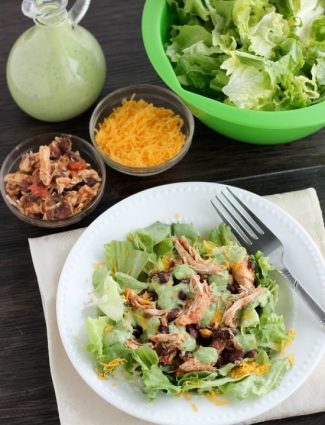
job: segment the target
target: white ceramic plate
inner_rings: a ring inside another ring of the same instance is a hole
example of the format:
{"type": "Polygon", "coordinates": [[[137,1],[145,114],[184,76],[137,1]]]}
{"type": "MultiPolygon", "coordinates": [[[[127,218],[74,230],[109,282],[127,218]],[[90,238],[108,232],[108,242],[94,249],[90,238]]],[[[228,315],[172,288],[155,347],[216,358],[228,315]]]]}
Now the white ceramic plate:
{"type": "MultiPolygon", "coordinates": [[[[291,395],[310,375],[324,351],[324,333],[314,317],[297,297],[291,294],[286,287],[282,287],[282,301],[280,308],[285,316],[287,326],[297,329],[297,334],[294,344],[288,349],[295,354],[295,366],[287,374],[278,388],[261,398],[242,401],[233,401],[225,406],[218,406],[199,396],[194,396],[192,402],[179,397],[169,397],[162,394],[153,402],[148,403],[139,389],[122,378],[113,380],[101,380],[96,374],[91,360],[85,349],[87,339],[85,329],[86,318],[96,313],[87,305],[91,288],[91,276],[94,264],[103,260],[103,244],[114,239],[123,240],[131,230],[149,225],[157,220],[169,223],[177,221],[191,222],[203,235],[219,221],[209,201],[223,186],[212,183],[179,183],[154,188],[141,192],[122,201],[105,212],[93,222],[77,241],[67,259],[61,275],[57,296],[57,316],[60,334],[66,351],[72,363],[85,382],[100,396],[116,407],[132,415],[157,424],[180,425],[216,424],[221,425],[229,425],[250,419],[270,409],[291,395]],[[193,403],[197,406],[198,410],[194,412],[193,403]]],[[[299,224],[283,211],[264,199],[246,191],[235,189],[237,193],[273,231],[284,242],[288,267],[313,296],[324,304],[325,296],[325,267],[324,262],[315,244],[299,224]]]]}

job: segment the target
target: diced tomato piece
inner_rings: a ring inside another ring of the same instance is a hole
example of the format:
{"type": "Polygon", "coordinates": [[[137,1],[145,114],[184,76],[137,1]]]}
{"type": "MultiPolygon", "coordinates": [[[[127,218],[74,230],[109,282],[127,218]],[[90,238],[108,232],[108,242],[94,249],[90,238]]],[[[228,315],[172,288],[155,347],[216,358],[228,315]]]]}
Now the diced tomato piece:
{"type": "Polygon", "coordinates": [[[71,170],[83,170],[87,168],[88,166],[88,164],[84,161],[80,160],[82,161],[78,161],[70,162],[68,165],[68,169],[71,170]]]}
{"type": "Polygon", "coordinates": [[[41,182],[37,183],[38,182],[34,182],[29,188],[32,194],[41,197],[43,200],[48,195],[48,191],[46,186],[41,182]]]}

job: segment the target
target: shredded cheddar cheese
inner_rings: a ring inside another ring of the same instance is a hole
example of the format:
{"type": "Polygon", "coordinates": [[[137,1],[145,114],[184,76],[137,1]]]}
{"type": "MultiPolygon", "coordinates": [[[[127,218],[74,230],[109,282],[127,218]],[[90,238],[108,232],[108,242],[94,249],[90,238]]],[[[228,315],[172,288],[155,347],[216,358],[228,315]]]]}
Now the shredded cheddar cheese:
{"type": "Polygon", "coordinates": [[[107,324],[104,329],[104,334],[111,332],[113,330],[113,326],[109,324],[107,324]]]}
{"type": "Polygon", "coordinates": [[[97,375],[98,375],[99,378],[104,380],[105,378],[105,377],[104,373],[100,371],[100,370],[96,368],[95,370],[97,375]]]}
{"type": "Polygon", "coordinates": [[[262,375],[268,372],[270,368],[270,364],[266,364],[262,365],[254,361],[250,362],[242,363],[237,366],[230,372],[230,376],[233,378],[240,378],[246,375],[252,374],[253,373],[257,375],[262,375]]]}
{"type": "Polygon", "coordinates": [[[218,394],[216,392],[210,391],[212,392],[205,393],[204,395],[209,401],[218,406],[223,406],[229,404],[229,401],[224,399],[219,398],[218,394]]]}
{"type": "Polygon", "coordinates": [[[191,403],[191,407],[193,412],[197,412],[198,411],[198,407],[195,403],[191,403]]]}
{"type": "Polygon", "coordinates": [[[280,351],[280,354],[283,354],[291,343],[292,343],[294,338],[296,334],[296,330],[292,328],[289,328],[287,334],[290,338],[291,339],[287,340],[283,346],[280,351]]]}
{"type": "Polygon", "coordinates": [[[212,320],[213,325],[214,324],[218,324],[222,323],[223,313],[220,309],[217,309],[214,313],[212,320]]]}
{"type": "Polygon", "coordinates": [[[96,142],[100,150],[113,161],[127,166],[140,167],[154,166],[166,162],[177,155],[183,146],[185,141],[185,135],[182,131],[183,119],[171,110],[163,107],[157,107],[141,99],[136,101],[133,96],[129,100],[123,99],[121,106],[114,109],[112,113],[101,123],[95,135],[96,142]]]}
{"type": "Polygon", "coordinates": [[[292,367],[294,366],[294,361],[295,361],[294,357],[294,353],[290,353],[292,354],[289,354],[288,359],[289,362],[292,367]]]}
{"type": "Polygon", "coordinates": [[[180,391],[177,395],[177,397],[181,397],[188,401],[192,401],[192,397],[188,392],[184,391],[180,391]]]}
{"type": "Polygon", "coordinates": [[[103,373],[105,374],[109,374],[113,372],[117,366],[118,366],[124,363],[125,361],[125,359],[120,358],[116,358],[108,362],[102,362],[100,363],[103,368],[103,373]]]}

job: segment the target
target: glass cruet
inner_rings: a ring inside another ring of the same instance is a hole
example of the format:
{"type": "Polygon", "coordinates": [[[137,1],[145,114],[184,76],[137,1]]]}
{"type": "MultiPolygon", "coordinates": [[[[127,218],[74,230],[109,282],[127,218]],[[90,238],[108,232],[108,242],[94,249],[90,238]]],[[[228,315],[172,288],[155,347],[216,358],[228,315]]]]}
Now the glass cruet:
{"type": "Polygon", "coordinates": [[[21,35],[12,48],[8,58],[7,67],[7,82],[12,97],[20,108],[32,117],[49,122],[59,122],[75,117],[89,108],[100,94],[106,78],[106,64],[103,52],[99,44],[92,34],[78,24],[85,14],[90,4],[90,0],[76,0],[71,9],[67,10],[68,0],[23,0],[22,5],[23,14],[33,19],[35,24],[21,35]]]}

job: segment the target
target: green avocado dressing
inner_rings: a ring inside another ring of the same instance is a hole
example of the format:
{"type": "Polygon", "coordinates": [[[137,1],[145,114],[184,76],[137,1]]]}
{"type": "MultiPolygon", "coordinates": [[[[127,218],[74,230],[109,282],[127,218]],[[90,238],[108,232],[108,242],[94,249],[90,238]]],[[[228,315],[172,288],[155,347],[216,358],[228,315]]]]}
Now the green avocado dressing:
{"type": "Polygon", "coordinates": [[[200,348],[193,353],[193,356],[202,363],[207,364],[216,363],[218,359],[218,353],[216,349],[212,347],[205,347],[201,346],[200,348]]]}
{"type": "Polygon", "coordinates": [[[158,304],[161,309],[172,310],[184,305],[186,301],[179,298],[180,291],[184,292],[188,296],[190,291],[189,290],[189,285],[181,283],[172,286],[170,282],[169,284],[164,284],[156,285],[155,290],[158,296],[158,304]]]}

